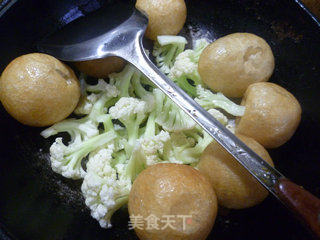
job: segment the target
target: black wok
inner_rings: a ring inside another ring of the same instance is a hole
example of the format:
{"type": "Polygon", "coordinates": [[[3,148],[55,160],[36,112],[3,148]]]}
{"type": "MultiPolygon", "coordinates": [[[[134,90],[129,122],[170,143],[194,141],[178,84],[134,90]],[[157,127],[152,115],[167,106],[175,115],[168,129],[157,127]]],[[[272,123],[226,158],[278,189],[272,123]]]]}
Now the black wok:
{"type": "MultiPolygon", "coordinates": [[[[320,109],[319,105],[320,73],[320,24],[299,3],[292,0],[270,0],[264,1],[242,0],[199,0],[188,1],[188,19],[182,34],[190,38],[204,35],[212,40],[232,32],[250,32],[261,36],[271,45],[276,59],[276,69],[270,81],[280,84],[294,94],[301,103],[303,110],[302,121],[297,131],[291,140],[283,146],[270,152],[278,169],[294,181],[320,197],[320,109]]],[[[117,212],[113,218],[114,228],[106,230],[101,229],[96,221],[91,218],[80,192],[80,182],[70,181],[52,172],[48,160],[48,150],[53,139],[45,140],[39,134],[42,129],[23,126],[10,117],[1,106],[0,115],[0,239],[101,239],[124,240],[137,239],[133,231],[129,231],[127,226],[128,216],[126,209],[117,212]]],[[[10,61],[19,55],[35,51],[35,45],[38,40],[76,18],[80,17],[109,4],[116,4],[117,1],[89,0],[63,0],[58,1],[42,0],[4,0],[0,6],[0,73],[10,61]]],[[[212,232],[208,239],[291,239],[310,239],[311,237],[306,231],[283,207],[280,203],[271,196],[258,207],[237,211],[219,209],[219,216],[212,232]]],[[[133,4],[132,0],[127,3],[133,4]]]]}

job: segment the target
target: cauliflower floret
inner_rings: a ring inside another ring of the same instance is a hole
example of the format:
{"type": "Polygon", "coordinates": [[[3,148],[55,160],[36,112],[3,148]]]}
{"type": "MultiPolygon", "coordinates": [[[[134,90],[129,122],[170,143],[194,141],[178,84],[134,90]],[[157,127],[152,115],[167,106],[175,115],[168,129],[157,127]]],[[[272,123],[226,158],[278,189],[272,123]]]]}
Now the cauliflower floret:
{"type": "Polygon", "coordinates": [[[157,41],[154,46],[153,53],[154,56],[157,64],[161,71],[166,74],[169,74],[174,62],[177,55],[181,53],[184,49],[187,42],[187,41],[184,37],[178,36],[170,36],[162,35],[164,36],[159,36],[157,37],[157,41]]]}
{"type": "Polygon", "coordinates": [[[172,133],[170,140],[165,143],[164,150],[163,159],[168,162],[182,164],[196,164],[199,160],[202,153],[207,146],[213,141],[212,137],[203,130],[196,127],[195,129],[184,132],[172,133]]]}
{"type": "Polygon", "coordinates": [[[169,77],[172,79],[180,78],[181,76],[186,75],[191,76],[195,74],[196,74],[198,78],[198,63],[192,61],[192,56],[194,53],[194,51],[189,49],[188,49],[178,55],[172,68],[169,74],[169,77]]]}
{"type": "Polygon", "coordinates": [[[235,134],[235,124],[236,126],[235,121],[234,119],[230,119],[228,122],[228,125],[227,123],[226,128],[234,134],[235,134]]]}
{"type": "Polygon", "coordinates": [[[124,165],[121,169],[121,164],[117,164],[117,167],[113,168],[111,165],[113,159],[112,155],[115,150],[114,144],[109,144],[105,147],[102,147],[91,154],[87,166],[87,173],[85,176],[81,189],[84,196],[86,205],[90,208],[92,217],[99,221],[101,227],[106,228],[111,228],[111,218],[114,212],[122,206],[127,203],[131,187],[131,181],[124,173],[124,165]]]}
{"type": "Polygon", "coordinates": [[[195,52],[193,58],[194,56],[194,61],[198,62],[201,54],[202,52],[210,43],[207,38],[200,38],[202,39],[197,39],[194,44],[194,50],[195,52]]]}
{"type": "Polygon", "coordinates": [[[169,133],[165,131],[161,131],[158,135],[148,138],[142,138],[140,141],[140,147],[142,152],[146,159],[146,166],[150,166],[157,163],[161,161],[161,160],[158,153],[163,154],[163,150],[165,142],[167,142],[170,138],[170,137],[169,133]]]}
{"type": "Polygon", "coordinates": [[[52,136],[61,132],[68,132],[71,137],[71,143],[74,142],[75,137],[79,135],[83,141],[91,137],[98,135],[99,133],[98,129],[96,125],[92,120],[88,119],[67,119],[58,123],[57,123],[41,132],[41,136],[45,138],[52,136]]]}
{"type": "Polygon", "coordinates": [[[114,186],[114,183],[109,180],[108,182],[103,179],[96,174],[92,172],[93,173],[88,173],[84,179],[81,189],[85,199],[85,204],[89,207],[91,211],[91,215],[94,219],[98,220],[102,228],[111,227],[111,224],[104,219],[109,209],[113,207],[115,203],[113,199],[113,188],[108,187],[108,183],[114,186]]]}
{"type": "Polygon", "coordinates": [[[135,114],[143,113],[147,110],[147,105],[145,101],[130,97],[123,97],[119,99],[119,100],[115,105],[109,109],[109,113],[113,119],[126,119],[135,114]]]}
{"type": "Polygon", "coordinates": [[[90,113],[93,107],[93,106],[98,99],[99,95],[100,94],[96,94],[92,93],[89,95],[85,94],[81,97],[77,107],[74,112],[75,114],[82,115],[86,115],[90,113]]]}
{"type": "Polygon", "coordinates": [[[206,39],[201,39],[196,41],[195,48],[191,50],[191,49],[186,50],[178,55],[171,70],[169,74],[169,78],[170,78],[175,82],[185,91],[190,95],[194,97],[196,96],[196,90],[195,85],[202,85],[202,81],[198,71],[198,64],[200,55],[206,46],[209,44],[206,39]],[[194,84],[190,84],[189,80],[192,80],[194,84]]]}
{"type": "Polygon", "coordinates": [[[84,179],[81,189],[84,196],[86,205],[88,206],[91,211],[91,216],[96,219],[99,223],[101,227],[106,228],[112,227],[111,222],[111,218],[114,212],[127,203],[129,194],[131,189],[131,181],[127,178],[121,178],[117,180],[117,177],[113,170],[108,172],[112,168],[104,168],[105,172],[98,174],[95,172],[88,172],[84,179]],[[101,177],[102,174],[105,177],[101,177]]]}
{"type": "Polygon", "coordinates": [[[91,120],[90,120],[86,121],[86,122],[79,125],[79,129],[81,132],[86,134],[83,139],[84,140],[85,140],[92,137],[98,135],[99,133],[99,129],[98,131],[96,124],[91,120]]]}
{"type": "MultiPolygon", "coordinates": [[[[146,102],[147,109],[147,112],[151,112],[153,110],[155,103],[154,97],[152,93],[152,92],[147,91],[143,86],[141,82],[142,81],[143,81],[145,77],[140,73],[142,72],[135,72],[132,79],[132,84],[135,94],[144,101],[146,102]]],[[[147,81],[149,81],[148,79],[147,81]]]]}
{"type": "Polygon", "coordinates": [[[221,124],[226,125],[228,122],[228,120],[226,116],[218,110],[214,109],[209,109],[208,112],[209,113],[221,123],[221,124]]]}
{"type": "Polygon", "coordinates": [[[194,100],[205,109],[208,110],[214,108],[220,108],[224,110],[230,114],[234,116],[243,116],[245,111],[245,106],[241,106],[236,104],[226,97],[221,93],[216,93],[216,94],[207,89],[204,89],[202,86],[198,85],[197,88],[197,93],[198,97],[194,100]]]}
{"type": "Polygon", "coordinates": [[[201,79],[200,78],[198,71],[198,64],[199,58],[201,54],[205,47],[209,45],[209,42],[205,39],[198,39],[200,40],[196,40],[194,49],[192,50],[190,49],[186,50],[178,55],[172,68],[170,72],[169,77],[173,79],[179,78],[184,75],[191,79],[194,77],[197,79],[201,79]]]}
{"type": "Polygon", "coordinates": [[[130,97],[122,97],[115,105],[108,110],[112,118],[120,120],[124,125],[127,131],[128,140],[125,146],[125,150],[128,156],[130,156],[135,145],[136,141],[139,137],[139,128],[141,123],[142,123],[146,116],[148,109],[147,105],[145,101],[130,97]]]}
{"type": "Polygon", "coordinates": [[[99,93],[102,92],[105,94],[106,94],[111,97],[117,97],[119,94],[120,93],[116,87],[116,86],[109,84],[104,80],[102,79],[98,79],[98,83],[95,85],[87,85],[87,86],[86,90],[89,92],[99,93]]]}
{"type": "Polygon", "coordinates": [[[91,113],[92,110],[94,105],[101,97],[103,95],[108,98],[114,98],[118,96],[120,92],[118,90],[115,85],[109,84],[102,79],[98,79],[98,84],[94,85],[89,85],[85,84],[85,88],[83,92],[82,96],[77,107],[74,112],[76,114],[83,115],[83,114],[87,115],[87,114],[91,113]],[[87,92],[91,93],[88,96],[87,92]]]}
{"type": "Polygon", "coordinates": [[[109,144],[106,149],[105,147],[104,147],[90,154],[89,160],[87,164],[87,172],[93,172],[97,173],[100,177],[104,177],[107,176],[103,174],[107,174],[116,175],[116,170],[111,167],[112,155],[112,154],[114,150],[115,149],[114,144],[109,144]]]}
{"type": "MultiPolygon", "coordinates": [[[[56,138],[54,143],[51,145],[50,149],[51,157],[54,159],[62,159],[64,156],[65,152],[67,148],[67,146],[63,144],[62,139],[61,137],[57,138],[56,138]]],[[[62,163],[58,162],[57,164],[53,164],[57,166],[53,166],[51,167],[56,168],[60,165],[57,165],[62,163]]]]}
{"type": "Polygon", "coordinates": [[[99,134],[99,128],[98,130],[99,123],[108,121],[109,117],[106,113],[105,107],[108,101],[114,98],[114,97],[107,93],[102,93],[97,95],[91,94],[95,100],[95,101],[91,109],[89,114],[83,118],[79,119],[67,119],[58,123],[47,129],[42,132],[41,135],[46,138],[56,134],[60,132],[68,132],[73,140],[74,135],[79,133],[84,141],[85,140],[91,137],[99,134]]]}
{"type": "Polygon", "coordinates": [[[118,124],[114,124],[114,130],[117,131],[124,130],[125,128],[118,124]]]}
{"type": "Polygon", "coordinates": [[[128,164],[121,163],[119,163],[115,165],[115,168],[118,174],[122,176],[124,175],[125,169],[127,165],[128,164]]]}
{"type": "Polygon", "coordinates": [[[166,96],[158,89],[154,89],[154,93],[156,101],[156,117],[155,122],[160,125],[163,129],[169,132],[176,132],[193,129],[196,125],[195,121],[189,116],[170,99],[166,96]]]}
{"type": "MultiPolygon", "coordinates": [[[[62,138],[57,138],[50,148],[50,158],[53,171],[54,171],[68,178],[77,179],[83,178],[86,174],[81,165],[82,159],[88,155],[89,153],[102,146],[110,142],[116,138],[116,134],[112,131],[96,136],[84,141],[78,140],[68,146],[65,146],[62,141],[62,138]]],[[[80,138],[79,133],[76,139],[80,138]]]]}
{"type": "Polygon", "coordinates": [[[63,144],[62,139],[63,138],[56,138],[55,142],[54,142],[50,148],[50,156],[51,166],[53,171],[60,174],[65,177],[70,178],[76,179],[84,177],[86,173],[83,169],[81,165],[81,161],[78,161],[78,158],[75,154],[73,157],[72,153],[70,156],[66,157],[66,153],[67,153],[69,148],[72,148],[72,146],[67,147],[67,146],[63,144]]]}

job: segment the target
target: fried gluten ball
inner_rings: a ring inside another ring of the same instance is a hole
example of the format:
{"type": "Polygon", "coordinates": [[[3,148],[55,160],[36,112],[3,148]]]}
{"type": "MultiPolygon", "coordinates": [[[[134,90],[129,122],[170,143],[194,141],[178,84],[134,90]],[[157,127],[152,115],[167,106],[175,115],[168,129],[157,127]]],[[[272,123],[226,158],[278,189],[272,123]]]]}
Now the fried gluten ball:
{"type": "Polygon", "coordinates": [[[148,14],[149,23],[146,32],[146,37],[152,40],[156,40],[158,35],[175,35],[179,33],[183,26],[186,20],[187,10],[184,0],[136,0],[136,8],[148,14]]]}
{"type": "Polygon", "coordinates": [[[221,38],[210,44],[201,54],[198,67],[199,73],[203,81],[213,90],[217,92],[221,92],[228,97],[242,97],[248,86],[253,83],[267,81],[273,73],[274,67],[274,57],[271,49],[265,40],[253,34],[247,33],[234,33],[221,38]]]}
{"type": "MultiPolygon", "coordinates": [[[[222,147],[217,143],[213,141],[205,150],[202,154],[198,167],[199,171],[208,177],[216,193],[218,200],[218,204],[227,208],[234,209],[241,209],[251,207],[260,203],[267,197],[268,191],[244,168],[222,147]]],[[[267,151],[257,142],[253,139],[242,135],[237,135],[243,142],[261,157],[273,166],[272,160],[267,151]]]]}
{"type": "Polygon", "coordinates": [[[83,61],[74,63],[78,70],[90,76],[98,78],[104,78],[108,77],[109,74],[115,72],[120,72],[123,68],[125,66],[125,62],[122,58],[116,57],[108,57],[106,58],[87,61],[83,61]]]}
{"type": "Polygon", "coordinates": [[[217,201],[216,196],[208,180],[197,170],[189,166],[171,163],[157,164],[150,167],[140,173],[134,182],[130,193],[128,206],[130,216],[141,216],[145,219],[152,216],[158,219],[159,228],[148,228],[146,222],[142,229],[134,229],[141,240],[182,240],[204,240],[210,232],[215,220],[217,212],[217,201]],[[172,226],[165,226],[166,216],[171,216],[172,226]],[[186,219],[182,220],[185,215],[186,219]]]}
{"type": "Polygon", "coordinates": [[[80,89],[79,82],[72,69],[55,58],[45,54],[37,53],[33,53],[18,57],[11,62],[4,70],[0,79],[0,99],[7,112],[21,123],[32,126],[46,126],[51,125],[66,118],[70,114],[71,114],[77,105],[80,95],[80,89]]]}
{"type": "Polygon", "coordinates": [[[253,138],[265,147],[268,148],[275,148],[280,146],[290,139],[299,125],[301,117],[301,106],[295,97],[285,89],[280,86],[273,83],[256,83],[249,86],[249,87],[245,93],[242,103],[246,108],[244,115],[236,121],[236,132],[253,138]]]}

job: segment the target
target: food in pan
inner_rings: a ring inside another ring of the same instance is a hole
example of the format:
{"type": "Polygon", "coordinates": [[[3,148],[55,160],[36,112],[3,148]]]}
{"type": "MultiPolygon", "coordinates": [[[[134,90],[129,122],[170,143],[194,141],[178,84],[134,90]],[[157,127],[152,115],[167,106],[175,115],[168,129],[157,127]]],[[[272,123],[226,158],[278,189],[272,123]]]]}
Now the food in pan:
{"type": "Polygon", "coordinates": [[[180,239],[189,240],[204,240],[209,234],[214,223],[217,212],[217,198],[209,182],[198,170],[186,165],[168,163],[164,163],[151,166],[142,172],[135,181],[130,192],[128,205],[129,213],[132,219],[136,216],[141,216],[146,219],[151,216],[159,220],[159,226],[154,229],[148,229],[147,226],[142,229],[134,229],[141,240],[158,240],[165,239],[176,240],[180,239]],[[171,216],[172,226],[166,228],[167,221],[164,221],[164,216],[171,216]]]}
{"type": "Polygon", "coordinates": [[[266,83],[256,83],[249,86],[242,100],[242,103],[246,108],[243,116],[237,120],[236,131],[241,134],[252,137],[266,148],[275,148],[280,146],[289,140],[296,130],[300,122],[301,114],[301,108],[299,103],[295,97],[285,89],[278,85],[273,83],[266,83]]]}
{"type": "Polygon", "coordinates": [[[1,76],[0,83],[0,100],[5,108],[15,119],[24,124],[32,126],[49,126],[64,119],[72,113],[78,103],[80,95],[80,88],[78,79],[70,67],[51,56],[39,53],[34,53],[21,56],[15,59],[6,67],[1,76]]]}
{"type": "MultiPolygon", "coordinates": [[[[85,62],[76,64],[84,73],[80,74],[82,90],[80,101],[76,107],[80,94],[79,83],[71,69],[52,57],[42,54],[30,54],[21,57],[9,64],[0,79],[0,98],[7,111],[22,122],[34,126],[53,125],[41,132],[45,139],[66,131],[70,138],[56,137],[50,148],[50,161],[53,171],[67,178],[82,180],[81,190],[92,215],[104,229],[111,227],[112,214],[129,202],[129,210],[131,217],[136,214],[162,217],[167,213],[179,215],[190,214],[190,224],[184,229],[135,229],[141,239],[205,239],[213,225],[217,210],[216,195],[221,206],[236,209],[250,207],[262,201],[269,194],[256,181],[201,128],[133,66],[115,58],[85,62]],[[85,82],[87,74],[99,78],[95,84],[85,82]],[[74,116],[60,122],[73,111],[74,116]],[[25,115],[14,115],[21,110],[25,115]],[[27,56],[31,59],[20,63],[27,56]],[[20,76],[26,78],[22,82],[20,76]]],[[[150,19],[147,36],[155,41],[152,53],[158,67],[207,111],[232,132],[237,132],[239,138],[273,166],[272,161],[264,147],[277,147],[289,140],[299,124],[301,109],[296,99],[284,89],[272,83],[265,83],[273,73],[274,63],[272,51],[264,40],[252,34],[238,33],[226,36],[210,44],[207,39],[197,39],[191,49],[185,49],[187,41],[183,36],[165,35],[178,33],[185,22],[186,12],[184,1],[173,1],[137,0],[137,7],[146,11],[150,19]],[[227,97],[243,97],[242,106],[227,97]]]]}
{"type": "Polygon", "coordinates": [[[81,72],[85,73],[86,75],[91,76],[97,78],[107,78],[110,73],[117,72],[121,71],[124,67],[126,62],[122,59],[118,57],[106,57],[108,58],[93,60],[78,62],[75,63],[76,68],[81,72]]]}
{"type": "MultiPolygon", "coordinates": [[[[246,170],[224,149],[217,143],[213,142],[205,149],[201,156],[198,166],[199,171],[208,177],[217,195],[219,205],[231,209],[239,209],[251,207],[260,203],[267,197],[268,191],[246,170]]],[[[236,136],[241,140],[250,148],[271,165],[273,166],[273,162],[265,148],[252,138],[241,135],[236,136]]]]}
{"type": "Polygon", "coordinates": [[[146,37],[152,40],[156,40],[158,35],[175,35],[179,33],[183,26],[186,20],[187,11],[186,6],[184,0],[136,0],[136,7],[147,14],[149,20],[148,27],[146,31],[146,37]]]}
{"type": "Polygon", "coordinates": [[[221,92],[229,97],[242,97],[248,86],[253,83],[265,81],[268,81],[274,70],[274,57],[271,49],[267,42],[262,38],[250,33],[235,33],[223,37],[215,41],[207,47],[201,56],[199,62],[199,72],[204,83],[214,91],[221,92]]]}
{"type": "MultiPolygon", "coordinates": [[[[67,144],[58,136],[50,149],[50,157],[52,169],[65,177],[76,179],[83,179],[82,190],[87,205],[90,209],[93,217],[98,220],[102,227],[111,227],[111,215],[127,202],[132,183],[143,169],[159,163],[175,163],[196,166],[204,149],[214,140],[189,117],[134,67],[128,63],[121,72],[110,74],[107,81],[99,79],[96,85],[86,84],[84,78],[80,78],[85,91],[75,112],[79,117],[62,121],[43,131],[42,136],[49,137],[61,132],[68,132],[72,140],[67,144]],[[83,160],[88,154],[88,161],[85,168],[83,168],[83,160]]],[[[175,75],[172,79],[189,91],[193,91],[209,112],[218,118],[225,125],[229,124],[228,116],[223,111],[234,117],[243,115],[245,107],[237,105],[221,94],[213,93],[204,86],[197,71],[197,62],[202,51],[208,44],[205,39],[199,39],[193,49],[184,50],[186,41],[183,37],[163,36],[157,44],[156,51],[152,51],[160,64],[165,63],[170,71],[169,75],[175,75]],[[168,64],[169,54],[179,49],[179,53],[171,60],[173,64],[168,64]],[[193,65],[192,70],[187,66],[193,65]]]]}

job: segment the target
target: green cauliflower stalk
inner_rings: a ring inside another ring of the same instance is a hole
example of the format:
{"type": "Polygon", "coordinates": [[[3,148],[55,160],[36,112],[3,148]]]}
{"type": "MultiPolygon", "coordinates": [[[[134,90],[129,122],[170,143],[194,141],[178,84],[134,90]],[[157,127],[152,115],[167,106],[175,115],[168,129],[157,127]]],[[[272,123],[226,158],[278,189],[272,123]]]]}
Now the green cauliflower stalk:
{"type": "Polygon", "coordinates": [[[41,132],[41,135],[45,138],[55,135],[62,132],[66,132],[71,136],[71,140],[69,144],[75,143],[75,142],[80,140],[81,141],[88,139],[99,134],[99,132],[96,125],[92,120],[82,119],[67,119],[63,121],[55,124],[51,127],[41,132]]]}
{"type": "Polygon", "coordinates": [[[74,136],[79,133],[82,139],[83,140],[99,134],[98,127],[99,123],[104,121],[106,116],[105,109],[114,104],[114,100],[119,94],[118,90],[112,85],[108,85],[108,89],[98,95],[95,95],[95,99],[93,104],[90,108],[88,115],[82,118],[78,119],[67,119],[55,124],[49,128],[48,128],[41,132],[41,135],[46,138],[57,134],[63,132],[67,132],[71,137],[73,143],[74,136]]]}
{"type": "Polygon", "coordinates": [[[170,71],[169,77],[188,94],[193,97],[197,96],[197,92],[196,87],[197,85],[201,85],[203,84],[200,76],[198,72],[198,64],[200,56],[205,47],[210,43],[205,39],[201,39],[196,41],[194,49],[189,49],[182,52],[177,56],[173,66],[170,71]]]}
{"type": "Polygon", "coordinates": [[[148,110],[146,102],[132,97],[122,97],[114,106],[109,109],[110,116],[114,119],[118,119],[125,127],[127,131],[128,136],[128,140],[125,148],[128,158],[131,154],[133,149],[136,142],[139,137],[139,130],[140,126],[145,119],[147,115],[147,110],[148,110]]]}
{"type": "Polygon", "coordinates": [[[226,97],[221,93],[216,93],[216,94],[200,86],[197,86],[197,93],[198,97],[194,99],[196,102],[205,109],[207,110],[215,108],[220,108],[224,110],[230,114],[234,116],[243,116],[245,111],[245,106],[241,106],[236,104],[226,97]]]}
{"type": "Polygon", "coordinates": [[[116,134],[113,132],[107,132],[91,138],[82,142],[76,142],[68,146],[64,145],[61,138],[57,138],[50,148],[50,158],[52,169],[56,172],[60,174],[65,177],[75,179],[79,179],[84,177],[86,173],[83,169],[81,163],[83,158],[87,156],[91,152],[99,147],[104,145],[116,138],[116,134]]]}
{"type": "Polygon", "coordinates": [[[164,35],[162,36],[158,36],[154,46],[153,53],[153,55],[155,58],[156,63],[160,70],[165,74],[169,74],[172,67],[176,58],[184,49],[186,44],[187,44],[187,40],[183,37],[179,36],[168,36],[164,35]]]}
{"type": "Polygon", "coordinates": [[[106,95],[110,97],[111,98],[115,98],[119,95],[119,91],[117,89],[115,85],[109,84],[104,80],[103,79],[99,79],[97,84],[95,85],[90,85],[86,83],[85,82],[83,75],[81,75],[80,78],[81,89],[82,95],[80,99],[79,103],[76,109],[75,110],[75,114],[80,115],[86,115],[90,113],[94,105],[101,96],[102,95],[106,95]]]}
{"type": "Polygon", "coordinates": [[[109,75],[110,83],[111,84],[113,85],[120,91],[119,98],[132,96],[130,94],[132,87],[131,82],[134,75],[138,70],[133,66],[131,64],[127,64],[123,70],[121,72],[117,73],[113,73],[109,75]]]}
{"type": "Polygon", "coordinates": [[[191,165],[197,164],[203,151],[213,140],[211,136],[201,129],[196,128],[188,131],[180,132],[176,132],[171,135],[171,139],[165,144],[163,152],[163,160],[173,163],[186,164],[193,164],[191,165]]]}
{"type": "Polygon", "coordinates": [[[156,104],[156,123],[160,125],[165,131],[172,132],[182,131],[192,129],[196,126],[196,124],[193,119],[192,119],[181,109],[170,99],[163,93],[158,89],[154,89],[153,93],[154,93],[156,104]]]}
{"type": "Polygon", "coordinates": [[[144,135],[139,139],[134,149],[129,161],[126,171],[128,176],[129,176],[133,182],[134,180],[142,170],[149,166],[163,161],[161,157],[163,153],[164,144],[171,138],[168,132],[162,130],[157,135],[158,127],[155,121],[156,113],[154,110],[149,116],[145,129],[144,135]]]}

